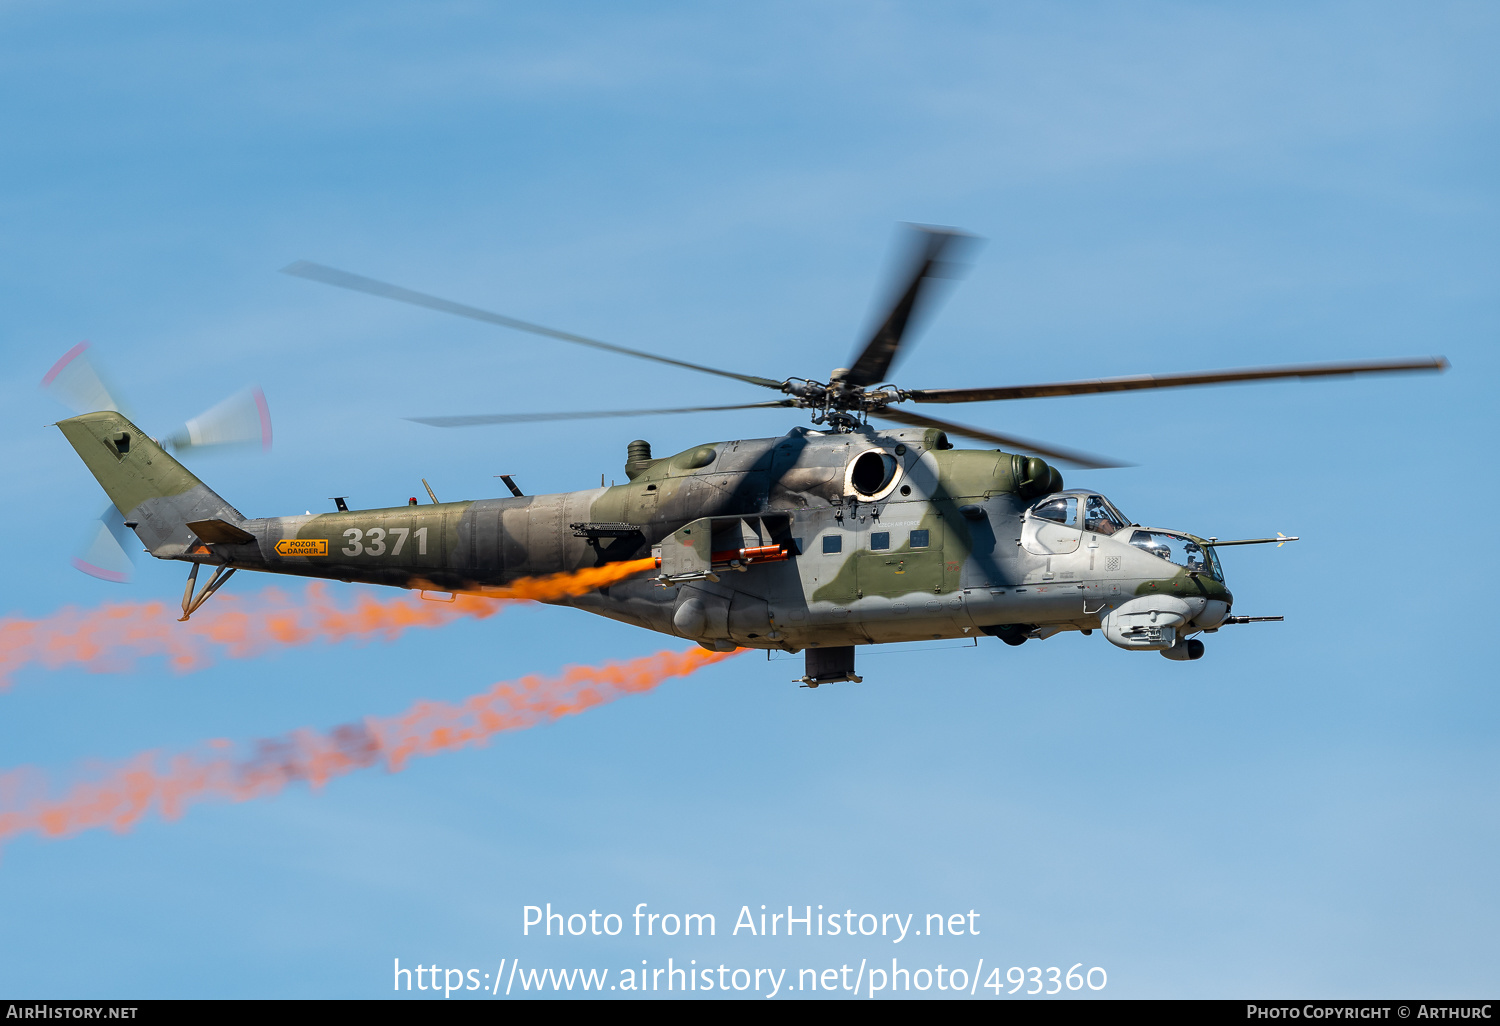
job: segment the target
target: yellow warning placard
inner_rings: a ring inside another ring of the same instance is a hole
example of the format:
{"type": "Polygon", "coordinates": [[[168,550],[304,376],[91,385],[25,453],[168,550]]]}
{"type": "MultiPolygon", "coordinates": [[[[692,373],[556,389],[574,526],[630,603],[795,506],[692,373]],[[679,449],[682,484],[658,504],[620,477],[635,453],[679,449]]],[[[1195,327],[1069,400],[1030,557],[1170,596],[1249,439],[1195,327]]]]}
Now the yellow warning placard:
{"type": "Polygon", "coordinates": [[[328,539],[284,539],[276,543],[275,550],[280,556],[326,556],[328,552],[328,539]]]}

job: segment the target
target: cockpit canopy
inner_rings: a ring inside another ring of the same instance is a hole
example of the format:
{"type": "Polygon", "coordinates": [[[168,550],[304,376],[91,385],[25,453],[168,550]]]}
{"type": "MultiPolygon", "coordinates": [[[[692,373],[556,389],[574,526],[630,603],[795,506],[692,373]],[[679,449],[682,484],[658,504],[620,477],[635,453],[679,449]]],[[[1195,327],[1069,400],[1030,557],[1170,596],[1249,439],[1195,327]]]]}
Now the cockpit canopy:
{"type": "MultiPolygon", "coordinates": [[[[1107,536],[1120,534],[1120,540],[1193,573],[1202,573],[1222,582],[1223,576],[1215,549],[1179,533],[1136,528],[1102,495],[1080,491],[1049,494],[1034,504],[1029,511],[1031,518],[1060,526],[1107,536]]],[[[1047,538],[1045,547],[1036,551],[1071,552],[1078,542],[1068,541],[1069,531],[1058,537],[1047,538]],[[1059,537],[1065,544],[1059,547],[1059,537]]],[[[1074,540],[1081,536],[1071,535],[1074,540]]]]}
{"type": "Polygon", "coordinates": [[[1081,527],[1086,530],[1105,535],[1113,535],[1129,523],[1105,497],[1095,494],[1080,493],[1049,496],[1033,506],[1031,512],[1034,517],[1070,527],[1081,527]]]}
{"type": "Polygon", "coordinates": [[[1207,574],[1217,580],[1224,580],[1215,550],[1184,536],[1164,531],[1144,530],[1135,530],[1130,537],[1130,543],[1136,547],[1193,572],[1207,574]]]}

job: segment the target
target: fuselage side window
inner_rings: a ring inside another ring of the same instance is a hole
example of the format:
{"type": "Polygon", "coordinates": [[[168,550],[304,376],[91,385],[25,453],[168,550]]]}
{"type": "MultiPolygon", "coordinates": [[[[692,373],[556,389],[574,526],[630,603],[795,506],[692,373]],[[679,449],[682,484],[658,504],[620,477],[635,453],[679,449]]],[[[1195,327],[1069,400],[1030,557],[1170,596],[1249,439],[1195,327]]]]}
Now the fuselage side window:
{"type": "Polygon", "coordinates": [[[910,548],[923,548],[929,546],[929,531],[925,529],[915,530],[910,532],[910,548]]]}
{"type": "Polygon", "coordinates": [[[870,548],[873,550],[886,550],[890,548],[890,532],[872,532],[870,536],[870,548]]]}

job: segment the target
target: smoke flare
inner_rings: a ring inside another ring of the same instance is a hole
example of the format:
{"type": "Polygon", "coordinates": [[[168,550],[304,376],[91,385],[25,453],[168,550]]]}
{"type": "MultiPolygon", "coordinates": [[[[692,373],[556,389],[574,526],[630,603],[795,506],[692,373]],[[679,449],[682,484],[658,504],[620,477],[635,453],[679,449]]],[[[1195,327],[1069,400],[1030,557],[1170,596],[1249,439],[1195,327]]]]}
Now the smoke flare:
{"type": "Polygon", "coordinates": [[[173,670],[185,672],[205,667],[217,654],[237,659],[250,658],[272,648],[302,645],[317,640],[333,643],[351,639],[394,639],[410,628],[436,628],[463,618],[482,619],[495,615],[510,601],[547,601],[581,595],[653,567],[653,559],[647,558],[534,578],[523,578],[505,586],[479,588],[456,593],[452,602],[421,601],[417,596],[358,594],[348,608],[335,604],[325,583],[312,582],[298,599],[273,586],[247,598],[219,592],[190,622],[178,623],[176,611],[163,601],[109,603],[87,611],[69,607],[41,619],[0,618],[0,688],[7,687],[14,672],[33,663],[52,669],[76,666],[95,672],[125,672],[141,657],[165,656],[173,670]]]}
{"type": "Polygon", "coordinates": [[[304,781],[315,790],[338,776],[383,763],[390,772],[400,772],[411,759],[483,744],[496,733],[526,728],[580,712],[628,694],[647,692],[669,678],[686,676],[735,654],[693,649],[686,652],[667,651],[595,667],[571,666],[555,677],[531,676],[500,683],[459,703],[420,701],[399,715],[342,725],[324,733],[305,729],[254,742],[247,753],[236,754],[231,741],[207,741],[199,751],[171,755],[147,751],[72,785],[61,797],[51,798],[45,774],[27,767],[0,775],[0,844],[28,832],[56,838],[103,826],[123,833],[153,810],[168,820],[179,818],[191,804],[209,801],[242,801],[273,796],[293,782],[304,781]]]}

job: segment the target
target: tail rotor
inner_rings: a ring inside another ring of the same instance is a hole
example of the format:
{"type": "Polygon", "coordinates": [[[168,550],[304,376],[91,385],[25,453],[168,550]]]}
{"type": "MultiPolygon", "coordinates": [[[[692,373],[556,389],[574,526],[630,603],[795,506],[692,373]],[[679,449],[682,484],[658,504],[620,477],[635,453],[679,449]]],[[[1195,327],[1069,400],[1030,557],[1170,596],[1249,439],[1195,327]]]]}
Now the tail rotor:
{"type": "MultiPolygon", "coordinates": [[[[272,444],[272,426],[266,397],[259,386],[250,385],[197,415],[164,438],[162,443],[176,453],[255,447],[268,452],[272,444]]],[[[126,412],[118,399],[118,392],[111,388],[89,357],[90,343],[81,341],[56,362],[43,378],[40,386],[54,399],[77,415],[105,411],[126,412]]],[[[70,559],[76,569],[97,579],[119,583],[130,581],[134,568],[134,552],[141,544],[125,524],[123,514],[111,504],[99,517],[87,541],[70,559]]]]}
{"type": "Polygon", "coordinates": [[[95,578],[115,583],[128,583],[133,575],[135,559],[131,552],[141,545],[125,526],[123,515],[111,503],[100,515],[88,542],[70,561],[75,569],[95,578]]]}
{"type": "Polygon", "coordinates": [[[272,428],[265,396],[259,386],[250,386],[191,419],[166,439],[167,445],[177,452],[208,447],[258,445],[264,451],[269,451],[272,443],[272,428]]]}
{"type": "Polygon", "coordinates": [[[41,386],[56,400],[76,413],[107,411],[125,412],[85,354],[91,345],[85,340],[76,345],[57,361],[42,379],[41,386]]]}

